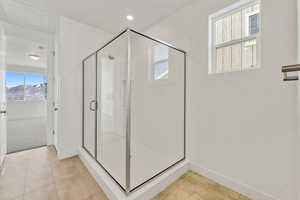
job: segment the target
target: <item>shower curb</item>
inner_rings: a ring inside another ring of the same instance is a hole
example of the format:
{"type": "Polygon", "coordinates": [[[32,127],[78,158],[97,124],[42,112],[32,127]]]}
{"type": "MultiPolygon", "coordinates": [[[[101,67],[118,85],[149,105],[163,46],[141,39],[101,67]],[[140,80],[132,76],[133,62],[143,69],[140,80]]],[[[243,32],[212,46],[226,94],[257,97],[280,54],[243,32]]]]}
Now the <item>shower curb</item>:
{"type": "Polygon", "coordinates": [[[173,167],[164,173],[135,191],[130,193],[126,194],[98,164],[83,148],[79,148],[79,156],[82,161],[87,168],[90,173],[99,185],[110,200],[150,200],[158,194],[184,174],[190,170],[190,166],[188,161],[183,161],[177,165],[173,167]]]}

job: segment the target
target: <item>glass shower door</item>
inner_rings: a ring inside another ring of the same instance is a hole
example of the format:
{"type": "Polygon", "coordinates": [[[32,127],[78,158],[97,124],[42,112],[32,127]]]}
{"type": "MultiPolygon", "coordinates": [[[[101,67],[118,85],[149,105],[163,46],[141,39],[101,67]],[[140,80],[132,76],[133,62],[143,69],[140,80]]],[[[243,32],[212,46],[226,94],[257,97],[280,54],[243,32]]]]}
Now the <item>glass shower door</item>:
{"type": "Polygon", "coordinates": [[[84,61],[84,135],[83,139],[85,149],[96,159],[98,163],[127,194],[185,159],[185,52],[169,45],[132,30],[125,30],[84,61]]]}
{"type": "Polygon", "coordinates": [[[132,75],[131,116],[131,136],[130,147],[131,151],[130,168],[130,177],[131,189],[134,189],[177,163],[184,159],[185,155],[185,59],[185,55],[183,52],[137,33],[132,33],[132,46],[131,67],[132,75]]]}
{"type": "Polygon", "coordinates": [[[97,54],[98,65],[98,81],[97,81],[99,109],[98,108],[97,119],[97,160],[118,184],[124,189],[126,188],[126,142],[125,115],[126,111],[125,102],[125,90],[127,81],[127,34],[124,34],[99,51],[97,54]]]}
{"type": "Polygon", "coordinates": [[[84,133],[83,138],[83,146],[94,158],[95,156],[95,145],[96,117],[96,112],[97,108],[96,95],[96,56],[94,55],[86,59],[83,64],[83,80],[84,84],[83,89],[84,93],[83,102],[83,129],[84,133]]]}

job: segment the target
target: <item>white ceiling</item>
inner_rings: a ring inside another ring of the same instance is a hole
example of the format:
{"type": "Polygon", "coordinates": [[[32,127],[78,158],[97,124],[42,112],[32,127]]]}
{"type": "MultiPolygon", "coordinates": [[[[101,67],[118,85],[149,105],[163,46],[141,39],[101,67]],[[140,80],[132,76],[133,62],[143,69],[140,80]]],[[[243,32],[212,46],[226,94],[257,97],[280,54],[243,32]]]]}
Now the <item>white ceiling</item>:
{"type": "Polygon", "coordinates": [[[40,30],[44,31],[49,32],[51,27],[50,21],[50,17],[48,16],[51,16],[48,8],[47,7],[47,1],[49,0],[0,0],[0,19],[13,24],[19,25],[35,30],[40,30]]]}
{"type": "Polygon", "coordinates": [[[195,0],[0,0],[0,19],[6,23],[7,43],[7,60],[8,64],[17,65],[24,65],[36,67],[47,67],[46,54],[47,50],[42,51],[38,49],[38,46],[45,46],[47,35],[42,35],[46,33],[54,32],[56,19],[60,16],[65,16],[86,24],[97,27],[111,33],[118,32],[126,27],[130,27],[142,31],[146,28],[171,14],[181,7],[195,0]],[[28,53],[38,53],[42,58],[38,61],[34,61],[28,58],[28,53]],[[125,19],[128,14],[133,15],[136,20],[129,22],[125,19]]]}
{"type": "Polygon", "coordinates": [[[109,32],[117,32],[126,27],[135,28],[139,30],[142,30],[163,18],[171,14],[181,7],[189,3],[194,0],[0,0],[0,18],[15,24],[23,25],[40,30],[54,32],[53,23],[55,17],[60,16],[65,16],[84,23],[100,28],[109,32]],[[126,19],[126,15],[130,14],[134,16],[135,20],[129,23],[126,19]]]}
{"type": "Polygon", "coordinates": [[[174,12],[179,8],[191,2],[191,0],[84,0],[50,0],[50,4],[52,9],[57,10],[60,14],[77,20],[85,23],[99,27],[111,32],[115,32],[128,26],[141,30],[167,16],[174,12]],[[125,16],[129,14],[133,15],[135,19],[132,23],[128,23],[125,16]]]}
{"type": "Polygon", "coordinates": [[[46,68],[47,66],[47,46],[44,44],[35,42],[21,38],[14,37],[9,35],[6,39],[6,61],[8,65],[19,66],[37,67],[42,68],[46,68]],[[42,58],[39,60],[33,60],[29,58],[28,54],[36,54],[40,56],[42,58]],[[38,48],[43,46],[43,49],[38,48]]]}

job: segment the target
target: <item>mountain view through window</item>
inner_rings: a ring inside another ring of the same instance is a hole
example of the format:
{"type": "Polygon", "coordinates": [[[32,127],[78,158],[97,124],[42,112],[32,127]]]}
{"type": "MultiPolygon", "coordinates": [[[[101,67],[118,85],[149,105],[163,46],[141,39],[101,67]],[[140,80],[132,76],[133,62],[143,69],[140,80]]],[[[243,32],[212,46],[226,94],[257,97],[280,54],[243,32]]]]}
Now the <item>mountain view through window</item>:
{"type": "Polygon", "coordinates": [[[36,101],[45,100],[47,96],[47,83],[46,76],[45,76],[41,74],[25,74],[21,73],[7,72],[6,75],[6,91],[7,101],[36,101]]]}

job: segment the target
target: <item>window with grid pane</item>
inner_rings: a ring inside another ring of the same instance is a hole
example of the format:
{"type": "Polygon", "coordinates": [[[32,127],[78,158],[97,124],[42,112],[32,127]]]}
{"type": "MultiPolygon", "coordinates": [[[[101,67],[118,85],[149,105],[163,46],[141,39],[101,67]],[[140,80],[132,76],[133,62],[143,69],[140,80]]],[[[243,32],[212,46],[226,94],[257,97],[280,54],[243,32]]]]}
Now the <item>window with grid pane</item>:
{"type": "Polygon", "coordinates": [[[210,50],[209,54],[210,58],[209,73],[221,73],[235,71],[240,71],[257,68],[259,67],[259,50],[260,22],[260,2],[256,1],[248,1],[244,3],[240,2],[216,13],[210,16],[210,38],[209,42],[210,50]]]}

